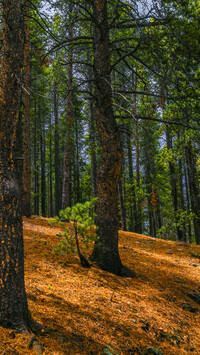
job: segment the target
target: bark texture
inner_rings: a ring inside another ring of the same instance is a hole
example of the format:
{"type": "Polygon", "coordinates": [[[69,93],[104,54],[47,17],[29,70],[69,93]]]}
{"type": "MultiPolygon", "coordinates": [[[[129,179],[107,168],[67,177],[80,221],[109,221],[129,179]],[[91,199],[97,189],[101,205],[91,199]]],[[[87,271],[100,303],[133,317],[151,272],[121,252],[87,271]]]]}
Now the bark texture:
{"type": "Polygon", "coordinates": [[[109,36],[109,32],[107,16],[107,1],[96,0],[92,2],[95,20],[94,31],[94,75],[96,102],[95,116],[102,150],[102,156],[101,165],[98,172],[97,181],[97,202],[96,211],[97,215],[96,220],[98,241],[95,245],[91,259],[95,261],[101,268],[120,275],[122,266],[118,250],[118,181],[121,169],[122,161],[122,153],[118,128],[116,124],[112,107],[112,92],[110,80],[110,60],[109,53],[110,49],[109,36]]]}
{"type": "Polygon", "coordinates": [[[16,178],[13,160],[14,144],[16,136],[16,129],[19,117],[21,86],[21,78],[23,63],[24,33],[24,23],[22,9],[22,4],[20,0],[2,0],[2,6],[3,28],[3,42],[1,67],[0,106],[0,254],[1,258],[0,263],[0,326],[22,329],[26,328],[32,322],[28,308],[24,282],[24,264],[22,223],[21,212],[21,198],[20,189],[16,178]]]}

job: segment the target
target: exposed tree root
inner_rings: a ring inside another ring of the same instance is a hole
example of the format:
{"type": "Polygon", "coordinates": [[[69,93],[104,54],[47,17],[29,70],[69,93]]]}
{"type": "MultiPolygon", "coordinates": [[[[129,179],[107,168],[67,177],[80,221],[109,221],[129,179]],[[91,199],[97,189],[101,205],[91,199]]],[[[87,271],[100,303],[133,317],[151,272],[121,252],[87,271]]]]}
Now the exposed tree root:
{"type": "Polygon", "coordinates": [[[44,350],[42,346],[38,341],[35,335],[33,335],[35,334],[31,335],[28,341],[28,348],[30,349],[34,349],[38,354],[39,355],[43,354],[44,350]]]}
{"type": "Polygon", "coordinates": [[[48,328],[45,327],[33,319],[31,318],[28,325],[28,330],[29,328],[31,332],[32,331],[35,334],[40,335],[44,335],[48,333],[49,333],[49,332],[48,328]]]}
{"type": "Polygon", "coordinates": [[[44,335],[51,332],[51,328],[46,328],[36,321],[30,316],[30,317],[27,322],[24,321],[17,324],[13,324],[5,328],[10,328],[14,331],[25,335],[29,337],[27,345],[29,349],[33,349],[38,353],[36,354],[41,355],[44,351],[43,347],[42,346],[39,342],[36,337],[36,335],[44,335]]]}

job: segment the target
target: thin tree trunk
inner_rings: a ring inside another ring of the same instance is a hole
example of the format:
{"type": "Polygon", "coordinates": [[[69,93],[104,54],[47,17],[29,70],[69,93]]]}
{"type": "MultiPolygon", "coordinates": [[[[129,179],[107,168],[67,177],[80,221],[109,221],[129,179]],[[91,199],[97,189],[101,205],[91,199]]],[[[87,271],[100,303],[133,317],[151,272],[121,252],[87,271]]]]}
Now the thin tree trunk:
{"type": "Polygon", "coordinates": [[[152,187],[153,183],[152,182],[151,171],[151,167],[149,157],[147,151],[147,147],[144,147],[144,164],[145,180],[147,195],[147,207],[148,211],[147,211],[149,222],[149,234],[152,236],[157,236],[154,234],[153,223],[153,214],[151,201],[152,187]]]}
{"type": "Polygon", "coordinates": [[[121,274],[122,266],[118,249],[118,181],[121,169],[122,161],[122,153],[119,133],[114,116],[112,105],[112,95],[110,79],[110,61],[109,52],[110,48],[109,39],[109,32],[107,16],[107,0],[92,1],[95,21],[94,24],[94,77],[96,101],[95,117],[97,124],[102,151],[102,156],[101,165],[98,172],[97,183],[97,199],[96,211],[97,215],[96,220],[98,240],[95,245],[91,259],[95,261],[101,268],[117,274],[121,274]]]}
{"type": "MultiPolygon", "coordinates": [[[[139,191],[140,187],[140,174],[139,155],[139,147],[138,128],[138,121],[136,118],[134,122],[135,128],[135,136],[136,162],[136,185],[139,191]]],[[[141,202],[138,198],[137,200],[137,214],[136,229],[137,233],[143,234],[142,233],[142,219],[141,206],[141,202]]],[[[136,94],[134,94],[134,111],[135,117],[137,114],[137,105],[136,94]]],[[[135,76],[134,84],[134,89],[136,93],[137,87],[137,85],[136,76],[135,76]]]]}
{"type": "MultiPolygon", "coordinates": [[[[89,128],[90,146],[91,166],[91,171],[92,189],[92,193],[93,197],[97,197],[97,167],[96,148],[95,129],[94,108],[94,100],[92,96],[94,90],[93,79],[93,72],[88,67],[88,89],[90,94],[89,103],[89,128]]],[[[92,62],[91,61],[91,58],[88,54],[88,61],[92,62]]]]}
{"type": "Polygon", "coordinates": [[[40,129],[40,149],[41,167],[41,208],[42,216],[45,217],[46,215],[46,188],[45,165],[45,135],[44,122],[42,122],[41,117],[41,110],[39,106],[40,129]]]}
{"type": "MultiPolygon", "coordinates": [[[[18,180],[18,184],[20,188],[21,192],[21,197],[23,194],[23,165],[24,161],[23,154],[23,146],[21,143],[23,140],[23,122],[21,109],[19,113],[19,119],[16,128],[16,137],[14,146],[14,150],[13,154],[16,172],[17,180],[18,180]]],[[[20,108],[22,107],[22,95],[21,93],[20,102],[20,108]]]]}
{"type": "MultiPolygon", "coordinates": [[[[92,193],[95,198],[97,195],[97,165],[96,152],[95,129],[94,110],[93,100],[90,96],[89,103],[89,127],[90,145],[91,165],[91,171],[92,189],[92,193]]],[[[93,88],[92,81],[93,77],[90,70],[88,70],[88,89],[90,93],[91,96],[92,94],[93,88]]],[[[87,59],[90,60],[90,58],[87,59]]]]}
{"type": "Polygon", "coordinates": [[[57,88],[57,84],[55,79],[54,84],[54,119],[55,121],[54,138],[55,153],[54,158],[55,178],[55,205],[55,215],[58,215],[60,210],[61,210],[62,204],[62,189],[61,172],[60,155],[59,138],[59,134],[58,125],[59,121],[58,114],[58,103],[57,88]]]}
{"type": "MultiPolygon", "coordinates": [[[[136,182],[137,188],[139,191],[140,187],[140,173],[139,156],[139,146],[138,129],[138,122],[136,119],[135,124],[135,139],[136,157],[136,182]]],[[[142,212],[141,208],[142,204],[140,199],[137,199],[137,232],[141,234],[142,234],[142,212]]]]}
{"type": "MultiPolygon", "coordinates": [[[[174,163],[170,161],[169,164],[170,177],[171,189],[172,199],[175,215],[176,227],[178,240],[181,241],[183,241],[183,236],[182,229],[179,227],[178,222],[177,212],[178,210],[178,205],[177,186],[177,181],[176,176],[175,167],[174,163]]],[[[168,126],[166,129],[166,133],[167,147],[168,149],[172,149],[172,140],[170,132],[168,126]]]]}
{"type": "Polygon", "coordinates": [[[89,118],[90,122],[89,125],[90,143],[91,157],[91,170],[92,188],[92,193],[95,198],[97,195],[97,162],[96,157],[95,140],[95,136],[94,117],[94,112],[91,101],[89,107],[89,118]]]}
{"type": "Polygon", "coordinates": [[[52,152],[52,129],[51,114],[50,117],[50,139],[49,156],[49,181],[48,185],[49,197],[49,202],[48,215],[51,217],[53,217],[53,190],[52,173],[52,159],[53,161],[52,152]]]}
{"type": "MultiPolygon", "coordinates": [[[[67,87],[68,85],[67,92],[67,115],[66,120],[67,126],[66,139],[66,143],[64,156],[63,177],[62,203],[62,209],[71,206],[71,127],[73,119],[72,96],[73,73],[73,55],[71,47],[69,45],[68,52],[68,78],[67,87]]],[[[72,25],[70,23],[69,25],[69,32],[68,37],[70,41],[73,37],[72,25]]],[[[69,22],[71,18],[72,8],[73,4],[69,4],[69,22]]]]}
{"type": "Polygon", "coordinates": [[[121,175],[119,178],[118,185],[118,189],[119,199],[120,207],[121,223],[121,228],[124,232],[125,231],[127,230],[126,221],[126,210],[125,206],[123,193],[122,182],[121,175]]]}
{"type": "MultiPolygon", "coordinates": [[[[187,209],[188,215],[191,211],[190,201],[189,190],[189,170],[188,165],[186,168],[186,164],[187,158],[186,156],[184,167],[185,184],[186,191],[186,195],[187,209]]],[[[191,223],[189,220],[188,225],[188,237],[189,243],[192,243],[192,232],[191,223]]],[[[186,147],[185,150],[185,155],[187,155],[186,151],[186,147]]]]}
{"type": "Polygon", "coordinates": [[[75,123],[75,139],[76,145],[75,156],[75,160],[76,182],[76,203],[79,203],[81,201],[81,197],[80,180],[79,163],[79,142],[78,125],[78,121],[76,116],[75,123]]]}
{"type": "Polygon", "coordinates": [[[25,4],[25,30],[26,38],[25,36],[24,57],[24,73],[25,89],[23,93],[24,101],[24,111],[23,134],[23,145],[24,155],[23,176],[23,205],[22,209],[23,213],[26,217],[30,217],[31,213],[31,164],[30,141],[30,49],[29,40],[30,42],[29,25],[29,4],[27,1],[25,4]]]}
{"type": "Polygon", "coordinates": [[[37,116],[38,112],[37,107],[37,99],[35,102],[35,108],[34,127],[34,147],[33,151],[34,169],[34,213],[35,215],[39,215],[39,178],[38,173],[39,175],[38,158],[38,127],[37,116]]]}
{"type": "MultiPolygon", "coordinates": [[[[180,191],[180,195],[181,207],[184,212],[185,210],[185,204],[184,197],[183,180],[183,171],[182,162],[182,158],[180,158],[179,161],[179,179],[180,191]]],[[[183,237],[183,241],[185,241],[185,243],[187,239],[186,236],[186,227],[184,222],[182,230],[183,237]]]]}
{"type": "Polygon", "coordinates": [[[128,160],[128,164],[129,182],[130,186],[128,194],[129,196],[129,202],[130,218],[129,216],[130,221],[129,230],[133,232],[137,232],[136,228],[137,222],[137,208],[136,201],[135,186],[133,170],[133,164],[132,147],[131,143],[129,127],[127,126],[128,133],[127,136],[127,140],[128,160]]]}
{"type": "Polygon", "coordinates": [[[193,220],[195,235],[196,244],[200,245],[200,207],[199,188],[198,184],[197,173],[194,158],[192,151],[192,147],[190,142],[188,144],[186,148],[186,153],[188,166],[188,170],[189,174],[188,175],[189,181],[189,185],[191,204],[192,211],[195,215],[195,216],[193,220]]]}

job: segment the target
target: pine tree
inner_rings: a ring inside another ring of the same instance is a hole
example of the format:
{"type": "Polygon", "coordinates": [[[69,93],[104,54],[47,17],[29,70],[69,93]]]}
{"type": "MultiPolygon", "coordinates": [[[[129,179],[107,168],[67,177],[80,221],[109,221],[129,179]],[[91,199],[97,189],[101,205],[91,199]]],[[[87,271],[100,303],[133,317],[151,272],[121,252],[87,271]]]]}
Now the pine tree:
{"type": "Polygon", "coordinates": [[[1,112],[0,121],[0,192],[1,196],[0,207],[0,253],[1,257],[0,276],[0,322],[1,326],[13,328],[20,330],[26,330],[38,325],[32,319],[28,308],[27,299],[24,282],[24,263],[23,240],[22,222],[21,201],[21,191],[19,187],[14,166],[13,156],[16,128],[19,117],[22,75],[24,44],[25,39],[24,30],[24,22],[22,4],[21,0],[7,0],[2,2],[3,32],[3,43],[1,65],[0,111],[1,112]]]}

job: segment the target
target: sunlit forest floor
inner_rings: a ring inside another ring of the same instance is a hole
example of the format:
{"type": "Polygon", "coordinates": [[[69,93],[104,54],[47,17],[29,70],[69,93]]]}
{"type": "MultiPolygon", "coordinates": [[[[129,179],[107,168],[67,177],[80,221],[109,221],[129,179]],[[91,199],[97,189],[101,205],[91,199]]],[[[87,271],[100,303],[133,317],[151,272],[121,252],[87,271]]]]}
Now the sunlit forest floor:
{"type": "MultiPolygon", "coordinates": [[[[136,276],[119,277],[99,269],[94,265],[89,269],[81,268],[78,255],[55,255],[53,249],[61,239],[57,234],[64,228],[57,225],[49,226],[48,219],[33,217],[24,221],[25,259],[25,268],[26,288],[30,310],[34,319],[52,330],[48,334],[38,337],[38,341],[44,347],[44,354],[60,355],[65,354],[92,354],[150,354],[154,347],[154,353],[167,355],[200,354],[200,305],[191,299],[187,294],[194,293],[200,294],[200,246],[162,240],[127,232],[120,232],[119,247],[121,258],[124,265],[134,272],[136,276]]],[[[28,336],[0,328],[0,354],[37,354],[35,350],[28,348],[28,336]]],[[[92,250],[83,251],[87,257],[92,250]]]]}

